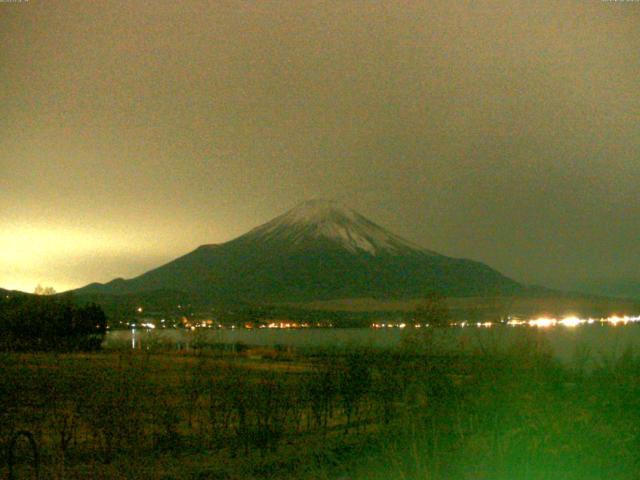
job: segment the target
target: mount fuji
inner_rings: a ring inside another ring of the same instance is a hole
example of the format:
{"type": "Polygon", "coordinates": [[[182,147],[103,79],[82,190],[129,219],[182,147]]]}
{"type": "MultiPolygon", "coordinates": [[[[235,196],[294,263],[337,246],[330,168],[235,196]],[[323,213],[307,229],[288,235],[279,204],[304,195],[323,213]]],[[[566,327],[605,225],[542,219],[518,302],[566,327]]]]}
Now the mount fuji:
{"type": "Polygon", "coordinates": [[[162,266],[129,280],[117,279],[105,284],[93,283],[76,291],[81,294],[101,294],[116,295],[158,292],[179,292],[208,303],[240,301],[252,303],[324,300],[371,297],[376,298],[418,298],[434,292],[447,296],[509,295],[521,291],[524,287],[484,264],[475,261],[448,257],[418,246],[386,230],[354,211],[335,202],[323,200],[313,200],[302,203],[291,210],[231,241],[221,244],[202,245],[193,251],[162,266]]]}

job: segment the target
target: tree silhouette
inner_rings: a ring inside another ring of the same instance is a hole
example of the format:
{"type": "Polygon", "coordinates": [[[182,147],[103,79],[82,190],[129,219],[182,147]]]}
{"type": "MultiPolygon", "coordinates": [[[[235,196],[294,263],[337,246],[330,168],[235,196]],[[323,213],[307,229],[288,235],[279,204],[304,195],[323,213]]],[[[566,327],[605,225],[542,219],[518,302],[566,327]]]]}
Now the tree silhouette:
{"type": "Polygon", "coordinates": [[[92,350],[99,349],[106,331],[106,317],[102,309],[94,304],[79,306],[74,304],[71,297],[67,295],[62,296],[42,295],[29,296],[25,295],[4,299],[0,304],[0,349],[9,350],[92,350]]]}
{"type": "Polygon", "coordinates": [[[47,286],[49,287],[44,287],[40,284],[38,284],[34,290],[34,294],[36,295],[47,296],[54,295],[57,293],[53,287],[47,286]]]}
{"type": "Polygon", "coordinates": [[[433,293],[428,296],[418,305],[413,313],[413,318],[415,323],[425,326],[427,325],[433,327],[442,327],[449,326],[451,319],[449,309],[446,302],[446,299],[437,293],[433,293]]]}

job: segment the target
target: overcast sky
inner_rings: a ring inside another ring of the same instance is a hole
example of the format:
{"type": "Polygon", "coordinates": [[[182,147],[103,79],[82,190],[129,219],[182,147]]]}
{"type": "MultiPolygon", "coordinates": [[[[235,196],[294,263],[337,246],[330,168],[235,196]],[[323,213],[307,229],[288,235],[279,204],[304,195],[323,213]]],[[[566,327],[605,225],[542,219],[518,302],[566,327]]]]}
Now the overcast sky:
{"type": "Polygon", "coordinates": [[[568,288],[588,278],[640,278],[640,2],[587,0],[525,1],[315,2],[76,1],[34,0],[0,6],[0,287],[32,291],[38,282],[62,290],[91,282],[134,276],[204,244],[227,241],[309,198],[335,198],[409,240],[447,255],[481,260],[519,281],[568,288]]]}

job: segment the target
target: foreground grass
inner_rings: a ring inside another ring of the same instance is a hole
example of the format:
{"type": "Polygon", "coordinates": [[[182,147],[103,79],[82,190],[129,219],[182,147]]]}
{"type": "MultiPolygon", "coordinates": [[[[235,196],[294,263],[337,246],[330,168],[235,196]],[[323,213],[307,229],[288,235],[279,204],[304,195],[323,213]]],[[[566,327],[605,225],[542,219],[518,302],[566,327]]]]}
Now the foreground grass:
{"type": "MultiPolygon", "coordinates": [[[[535,337],[503,351],[495,348],[472,354],[434,355],[426,339],[409,342],[398,350],[342,350],[286,353],[270,352],[219,355],[204,350],[186,355],[175,352],[111,352],[96,354],[3,354],[0,375],[0,433],[4,447],[14,432],[25,429],[35,434],[41,458],[41,479],[278,479],[283,478],[318,479],[630,479],[640,477],[640,358],[628,351],[623,357],[600,362],[588,370],[558,365],[535,337]]],[[[30,478],[29,453],[21,443],[17,447],[19,478],[30,478]]],[[[3,465],[0,478],[5,478],[7,466],[3,465]]]]}

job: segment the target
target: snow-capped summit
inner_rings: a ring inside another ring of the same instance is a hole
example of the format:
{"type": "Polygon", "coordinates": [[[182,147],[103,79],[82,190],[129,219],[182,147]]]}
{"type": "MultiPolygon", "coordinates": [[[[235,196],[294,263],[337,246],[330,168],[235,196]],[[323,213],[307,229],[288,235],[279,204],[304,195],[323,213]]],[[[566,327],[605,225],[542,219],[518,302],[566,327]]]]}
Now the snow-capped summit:
{"type": "Polygon", "coordinates": [[[355,211],[335,201],[318,199],[304,202],[269,222],[250,231],[246,236],[263,241],[273,241],[277,239],[289,242],[293,245],[299,245],[313,239],[321,239],[328,240],[351,252],[367,252],[373,255],[384,253],[391,254],[397,254],[413,250],[434,255],[435,253],[422,248],[387,231],[364,217],[355,211]]]}
{"type": "Polygon", "coordinates": [[[289,225],[303,223],[321,223],[334,221],[338,219],[346,219],[355,222],[361,217],[358,213],[337,201],[325,199],[311,199],[303,202],[281,215],[277,217],[269,223],[273,223],[278,220],[289,225]]]}

